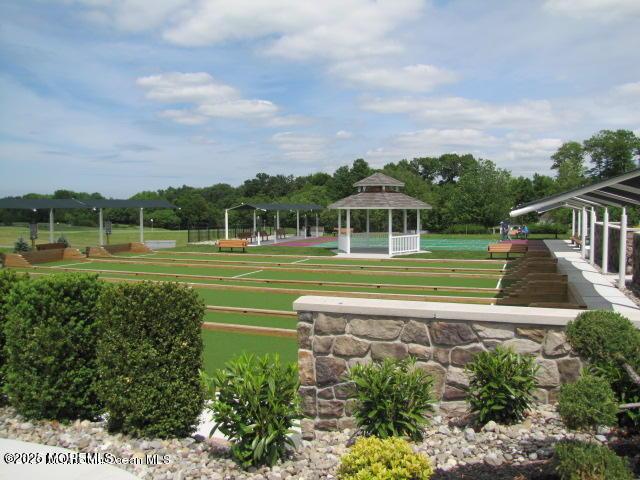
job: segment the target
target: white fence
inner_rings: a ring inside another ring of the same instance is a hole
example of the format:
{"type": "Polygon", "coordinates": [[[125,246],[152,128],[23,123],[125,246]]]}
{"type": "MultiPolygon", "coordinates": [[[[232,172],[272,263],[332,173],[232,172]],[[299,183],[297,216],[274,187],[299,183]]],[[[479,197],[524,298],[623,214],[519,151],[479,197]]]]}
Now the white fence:
{"type": "Polygon", "coordinates": [[[400,254],[403,253],[418,252],[420,249],[420,235],[401,235],[399,236],[391,236],[391,242],[390,255],[400,254]]]}

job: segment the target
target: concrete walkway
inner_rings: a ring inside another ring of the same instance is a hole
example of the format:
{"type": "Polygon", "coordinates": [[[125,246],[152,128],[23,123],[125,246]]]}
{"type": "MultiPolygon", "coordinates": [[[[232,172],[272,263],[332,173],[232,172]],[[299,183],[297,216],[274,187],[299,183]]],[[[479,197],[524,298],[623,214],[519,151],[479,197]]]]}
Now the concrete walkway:
{"type": "Polygon", "coordinates": [[[588,260],[582,258],[579,250],[572,247],[566,240],[545,240],[545,243],[553,254],[558,258],[558,272],[567,275],[570,283],[581,297],[589,309],[614,310],[635,321],[640,321],[640,307],[616,287],[617,275],[603,275],[598,268],[590,264],[588,260]]]}
{"type": "Polygon", "coordinates": [[[87,479],[96,480],[138,480],[136,476],[120,468],[110,465],[70,464],[52,464],[45,461],[46,455],[53,456],[61,462],[68,454],[73,455],[79,453],[67,449],[3,438],[0,441],[0,479],[38,480],[83,480],[87,479]],[[39,454],[40,463],[26,464],[14,464],[9,460],[19,453],[30,454],[39,454]]]}

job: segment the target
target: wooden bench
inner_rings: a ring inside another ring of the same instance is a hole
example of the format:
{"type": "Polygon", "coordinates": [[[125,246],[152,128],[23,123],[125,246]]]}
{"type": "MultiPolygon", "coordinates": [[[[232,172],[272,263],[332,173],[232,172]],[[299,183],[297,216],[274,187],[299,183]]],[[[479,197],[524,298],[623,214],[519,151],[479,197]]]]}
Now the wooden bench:
{"type": "Polygon", "coordinates": [[[286,229],[276,229],[275,233],[276,235],[276,239],[282,239],[286,238],[286,229]]]}
{"type": "Polygon", "coordinates": [[[244,253],[248,243],[246,240],[236,239],[230,239],[228,240],[218,240],[218,247],[220,252],[222,248],[230,248],[232,252],[234,248],[242,248],[244,253]]]}
{"type": "Polygon", "coordinates": [[[241,232],[237,235],[238,239],[244,240],[248,240],[251,241],[253,237],[253,233],[251,232],[241,232]]]}
{"type": "Polygon", "coordinates": [[[582,240],[581,238],[576,236],[572,236],[571,238],[571,242],[577,246],[581,246],[582,244],[582,240]]]}
{"type": "Polygon", "coordinates": [[[488,253],[490,254],[490,258],[493,258],[493,253],[505,253],[508,259],[510,254],[515,253],[523,254],[527,253],[528,247],[524,244],[502,243],[496,243],[488,245],[488,253]]]}

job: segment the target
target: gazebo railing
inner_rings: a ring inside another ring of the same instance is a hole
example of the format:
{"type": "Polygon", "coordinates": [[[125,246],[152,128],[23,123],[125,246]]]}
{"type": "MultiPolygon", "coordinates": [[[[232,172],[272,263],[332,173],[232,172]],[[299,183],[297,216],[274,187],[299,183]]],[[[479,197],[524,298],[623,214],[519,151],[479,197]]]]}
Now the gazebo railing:
{"type": "Polygon", "coordinates": [[[407,235],[391,236],[391,242],[390,255],[413,252],[418,252],[420,249],[420,235],[416,234],[410,234],[412,235],[407,235]]]}

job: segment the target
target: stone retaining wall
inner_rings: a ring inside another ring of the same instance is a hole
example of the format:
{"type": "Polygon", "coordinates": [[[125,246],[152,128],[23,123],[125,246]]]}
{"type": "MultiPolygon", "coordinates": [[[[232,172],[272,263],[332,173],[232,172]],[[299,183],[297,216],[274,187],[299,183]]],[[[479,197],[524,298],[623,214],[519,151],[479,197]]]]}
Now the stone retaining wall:
{"type": "Polygon", "coordinates": [[[468,380],[463,367],[479,352],[489,350],[499,345],[512,348],[517,352],[535,355],[539,367],[537,397],[541,403],[555,402],[560,384],[576,380],[582,366],[581,360],[572,354],[564,334],[564,327],[578,312],[569,310],[456,304],[430,304],[422,302],[408,302],[320,297],[303,297],[294,303],[299,319],[298,325],[300,390],[305,418],[302,425],[306,436],[312,436],[313,430],[333,430],[353,427],[353,400],[348,400],[350,384],[343,379],[350,366],[387,357],[402,358],[410,355],[418,358],[418,366],[433,376],[435,381],[435,392],[442,415],[458,415],[466,411],[465,392],[468,380]],[[314,308],[318,301],[326,301],[334,305],[314,308]],[[394,309],[376,307],[381,304],[399,306],[394,309]],[[368,304],[374,307],[363,308],[368,304]]]}
{"type": "Polygon", "coordinates": [[[636,291],[640,291],[640,233],[636,233],[634,236],[632,244],[633,244],[633,278],[632,282],[634,287],[636,291]]]}
{"type": "MultiPolygon", "coordinates": [[[[620,229],[609,228],[608,272],[617,274],[618,270],[620,237],[620,229]]],[[[627,274],[632,273],[634,262],[634,241],[635,231],[627,231],[627,274]]],[[[603,226],[596,224],[594,240],[595,242],[595,256],[594,260],[597,265],[602,266],[602,236],[603,226]]]]}

